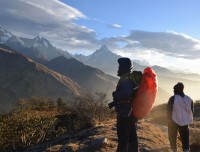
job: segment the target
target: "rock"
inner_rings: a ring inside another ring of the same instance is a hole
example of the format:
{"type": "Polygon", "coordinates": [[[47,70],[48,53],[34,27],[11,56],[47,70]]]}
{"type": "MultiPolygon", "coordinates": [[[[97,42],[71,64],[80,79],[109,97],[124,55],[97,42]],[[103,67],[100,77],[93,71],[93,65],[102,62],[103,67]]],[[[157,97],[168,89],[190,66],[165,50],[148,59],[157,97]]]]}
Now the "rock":
{"type": "Polygon", "coordinates": [[[91,145],[94,147],[102,147],[108,144],[108,139],[104,137],[99,137],[101,138],[98,138],[93,141],[92,141],[91,145]]]}
{"type": "Polygon", "coordinates": [[[140,152],[149,152],[151,150],[149,148],[144,145],[141,145],[141,147],[139,149],[140,152]]]}
{"type": "Polygon", "coordinates": [[[112,129],[113,131],[117,131],[117,127],[113,127],[112,129]]]}
{"type": "Polygon", "coordinates": [[[78,150],[79,149],[79,145],[78,145],[74,143],[70,143],[66,145],[66,150],[72,152],[74,152],[78,150]]]}
{"type": "Polygon", "coordinates": [[[65,152],[62,150],[63,146],[64,145],[56,145],[54,146],[49,148],[44,151],[47,152],[59,152],[57,151],[61,152],[65,152]]]}

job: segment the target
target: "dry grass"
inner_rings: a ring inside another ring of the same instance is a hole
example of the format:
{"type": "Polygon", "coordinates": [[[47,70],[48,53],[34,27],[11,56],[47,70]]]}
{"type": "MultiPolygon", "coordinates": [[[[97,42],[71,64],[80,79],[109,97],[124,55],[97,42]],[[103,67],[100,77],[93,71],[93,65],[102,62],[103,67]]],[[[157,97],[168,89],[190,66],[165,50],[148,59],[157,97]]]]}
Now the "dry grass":
{"type": "MultiPolygon", "coordinates": [[[[49,152],[105,152],[112,152],[116,151],[117,146],[116,123],[116,119],[111,119],[113,120],[106,121],[92,128],[66,135],[56,140],[46,143],[40,145],[29,150],[28,152],[42,151],[49,152]],[[108,142],[105,144],[99,145],[97,146],[92,143],[99,138],[107,138],[108,142]]],[[[171,152],[169,143],[168,138],[167,130],[167,126],[164,126],[153,123],[148,119],[143,119],[138,122],[138,133],[139,147],[141,152],[147,151],[150,152],[171,152]]],[[[191,152],[200,152],[200,129],[196,128],[190,128],[191,136],[190,134],[191,140],[191,152]]],[[[177,141],[179,151],[182,151],[181,144],[180,140],[177,141]]],[[[199,124],[198,120],[196,123],[199,124]]]]}
{"type": "MultiPolygon", "coordinates": [[[[75,152],[112,152],[116,151],[117,145],[116,126],[116,122],[114,119],[105,122],[90,129],[84,130],[76,133],[76,134],[65,136],[56,141],[56,140],[39,146],[39,148],[43,147],[43,149],[39,149],[42,151],[55,152],[57,148],[57,151],[75,152]],[[96,146],[92,144],[97,138],[107,138],[108,142],[104,145],[96,146]],[[51,145],[51,147],[47,147],[47,145],[51,145]]],[[[139,146],[141,150],[144,149],[148,150],[152,152],[169,152],[170,148],[169,149],[169,144],[167,136],[167,128],[156,124],[152,124],[146,120],[144,121],[140,121],[138,124],[138,134],[139,146]]],[[[34,151],[38,151],[38,149],[30,149],[29,152],[34,151]]]]}

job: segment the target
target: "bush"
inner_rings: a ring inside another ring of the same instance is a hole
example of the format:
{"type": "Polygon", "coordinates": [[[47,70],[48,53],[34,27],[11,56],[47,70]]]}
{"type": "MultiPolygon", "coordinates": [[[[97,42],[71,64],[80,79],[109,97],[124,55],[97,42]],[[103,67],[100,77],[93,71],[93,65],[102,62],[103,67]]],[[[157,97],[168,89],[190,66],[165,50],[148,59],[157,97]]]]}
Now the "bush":
{"type": "Polygon", "coordinates": [[[200,117],[200,100],[196,100],[194,103],[194,117],[200,117]]]}
{"type": "Polygon", "coordinates": [[[94,95],[89,92],[85,92],[87,93],[81,94],[83,95],[78,98],[76,98],[74,103],[73,106],[72,106],[75,112],[76,113],[80,116],[78,117],[83,117],[83,121],[85,117],[91,120],[96,120],[100,122],[105,120],[110,119],[111,115],[112,115],[111,111],[108,107],[107,104],[106,95],[103,93],[97,93],[94,95]]]}
{"type": "Polygon", "coordinates": [[[72,112],[70,113],[58,115],[55,117],[57,118],[57,122],[55,128],[56,130],[63,129],[63,127],[66,131],[67,132],[75,131],[87,128],[93,127],[95,124],[94,120],[87,118],[89,117],[84,117],[84,115],[80,117],[81,116],[77,113],[72,112]]]}
{"type": "Polygon", "coordinates": [[[111,112],[107,106],[107,102],[105,94],[101,93],[98,93],[94,95],[89,92],[85,92],[79,97],[75,98],[75,100],[73,104],[68,109],[64,114],[57,115],[56,117],[58,121],[57,122],[56,129],[64,127],[67,131],[71,131],[78,130],[86,128],[93,127],[97,122],[101,122],[111,118],[113,114],[111,112]]]}
{"type": "Polygon", "coordinates": [[[15,111],[16,109],[21,110],[27,109],[31,110],[44,111],[44,110],[46,111],[50,111],[55,109],[56,108],[55,104],[55,100],[54,102],[53,99],[46,97],[43,98],[39,97],[33,97],[29,99],[20,99],[20,100],[16,102],[15,107],[15,111]]]}
{"type": "Polygon", "coordinates": [[[39,116],[33,111],[22,111],[18,112],[13,112],[7,115],[1,116],[0,125],[0,148],[2,152],[5,151],[21,151],[29,147],[42,142],[56,137],[56,133],[54,129],[55,122],[55,118],[53,117],[43,117],[39,116]]]}
{"type": "Polygon", "coordinates": [[[27,148],[48,140],[51,140],[64,134],[68,132],[82,129],[87,128],[94,126],[96,122],[100,122],[110,118],[112,116],[111,112],[108,108],[105,94],[101,93],[97,93],[96,95],[93,95],[88,92],[83,94],[81,97],[75,98],[73,104],[67,106],[62,99],[58,98],[56,102],[48,98],[39,98],[23,99],[18,101],[14,110],[7,114],[0,115],[0,148],[1,152],[16,151],[23,151],[27,148]]]}
{"type": "Polygon", "coordinates": [[[194,103],[194,105],[196,108],[200,108],[200,100],[196,100],[194,103]]]}

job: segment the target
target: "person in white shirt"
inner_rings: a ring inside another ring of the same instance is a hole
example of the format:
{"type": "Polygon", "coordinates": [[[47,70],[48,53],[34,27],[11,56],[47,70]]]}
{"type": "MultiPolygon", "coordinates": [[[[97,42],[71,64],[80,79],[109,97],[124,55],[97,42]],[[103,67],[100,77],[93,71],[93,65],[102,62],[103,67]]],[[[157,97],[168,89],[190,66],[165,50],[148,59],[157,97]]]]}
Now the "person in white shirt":
{"type": "Polygon", "coordinates": [[[168,123],[168,135],[171,148],[173,152],[177,152],[177,146],[176,142],[177,138],[177,133],[179,132],[181,139],[183,152],[189,152],[190,147],[189,136],[189,123],[190,125],[193,121],[193,114],[194,110],[193,101],[190,97],[184,94],[183,89],[184,91],[184,87],[183,83],[179,82],[173,87],[174,91],[174,95],[170,97],[170,98],[167,105],[168,123]]]}

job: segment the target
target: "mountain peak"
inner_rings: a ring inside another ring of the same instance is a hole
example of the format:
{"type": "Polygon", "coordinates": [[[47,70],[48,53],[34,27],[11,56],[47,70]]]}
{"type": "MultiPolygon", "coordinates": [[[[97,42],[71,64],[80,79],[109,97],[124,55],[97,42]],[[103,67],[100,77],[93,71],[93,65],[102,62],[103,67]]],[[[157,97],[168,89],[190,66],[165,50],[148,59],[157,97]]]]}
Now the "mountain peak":
{"type": "Polygon", "coordinates": [[[43,37],[42,36],[38,36],[34,38],[34,47],[39,47],[37,46],[42,47],[43,46],[47,48],[50,46],[48,45],[51,45],[49,41],[43,37]]]}
{"type": "Polygon", "coordinates": [[[0,27],[0,31],[3,32],[7,32],[7,30],[3,29],[5,28],[0,27]]]}
{"type": "Polygon", "coordinates": [[[41,36],[38,36],[33,39],[36,41],[48,41],[48,40],[41,36]]]}
{"type": "Polygon", "coordinates": [[[106,45],[102,45],[100,49],[101,50],[109,51],[106,45]]]}
{"type": "Polygon", "coordinates": [[[112,52],[108,49],[106,45],[102,45],[100,49],[97,50],[92,54],[95,55],[93,54],[98,55],[102,55],[111,54],[112,52]]]}
{"type": "Polygon", "coordinates": [[[1,27],[0,28],[0,44],[4,44],[5,43],[12,37],[13,37],[13,35],[5,29],[1,27]]]}

